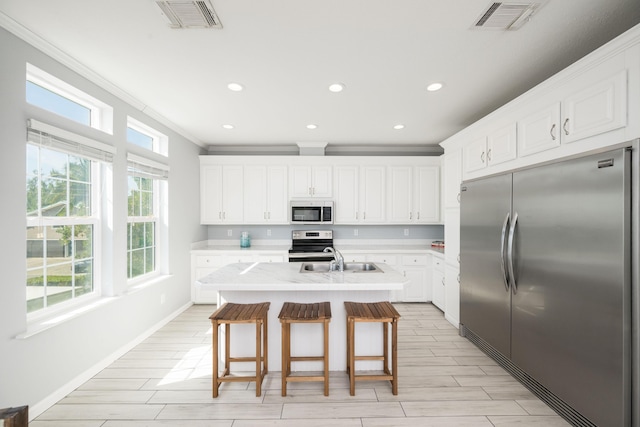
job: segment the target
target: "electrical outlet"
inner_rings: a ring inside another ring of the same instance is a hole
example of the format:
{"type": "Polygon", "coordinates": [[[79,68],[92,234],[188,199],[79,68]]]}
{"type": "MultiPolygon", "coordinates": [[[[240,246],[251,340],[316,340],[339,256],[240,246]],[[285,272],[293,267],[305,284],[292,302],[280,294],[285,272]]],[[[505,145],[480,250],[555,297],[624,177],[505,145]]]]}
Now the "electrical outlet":
{"type": "Polygon", "coordinates": [[[358,236],[358,229],[354,229],[354,236],[358,236]]]}
{"type": "Polygon", "coordinates": [[[271,235],[271,229],[267,229],[266,233],[267,237],[270,237],[271,235]]]}
{"type": "Polygon", "coordinates": [[[405,228],[404,231],[404,236],[409,236],[409,229],[405,228]]]}
{"type": "Polygon", "coordinates": [[[228,229],[227,232],[227,236],[230,237],[232,236],[232,229],[228,229]]]}

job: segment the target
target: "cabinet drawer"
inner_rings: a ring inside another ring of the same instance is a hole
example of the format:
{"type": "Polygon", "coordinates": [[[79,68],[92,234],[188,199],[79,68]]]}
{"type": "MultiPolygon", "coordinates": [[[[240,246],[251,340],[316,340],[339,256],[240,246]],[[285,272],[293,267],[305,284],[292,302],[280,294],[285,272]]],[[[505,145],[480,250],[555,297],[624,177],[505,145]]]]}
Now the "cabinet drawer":
{"type": "Polygon", "coordinates": [[[387,264],[391,266],[396,266],[397,264],[397,257],[398,256],[394,255],[374,254],[368,256],[368,260],[375,263],[376,262],[383,263],[387,264]]]}
{"type": "Polygon", "coordinates": [[[195,275],[194,279],[197,280],[217,270],[217,268],[198,268],[196,269],[195,270],[195,275]]]}
{"type": "Polygon", "coordinates": [[[365,262],[367,259],[366,254],[343,254],[344,260],[346,262],[365,262]]]}
{"type": "Polygon", "coordinates": [[[402,258],[402,265],[405,266],[426,266],[428,262],[429,255],[403,255],[402,258]]]}
{"type": "Polygon", "coordinates": [[[196,267],[214,268],[218,268],[222,266],[226,263],[224,257],[219,255],[212,255],[208,256],[196,256],[196,267]]]}
{"type": "Polygon", "coordinates": [[[258,255],[258,261],[261,262],[267,263],[276,262],[285,262],[285,257],[282,255],[258,255]]]}

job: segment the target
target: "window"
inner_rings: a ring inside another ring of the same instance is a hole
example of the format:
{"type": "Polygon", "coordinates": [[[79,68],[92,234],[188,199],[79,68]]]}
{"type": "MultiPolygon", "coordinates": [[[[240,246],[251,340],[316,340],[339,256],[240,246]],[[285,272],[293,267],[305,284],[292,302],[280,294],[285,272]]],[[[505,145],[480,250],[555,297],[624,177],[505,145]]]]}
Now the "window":
{"type": "Polygon", "coordinates": [[[26,76],[26,101],[31,104],[90,127],[95,128],[112,135],[113,121],[113,108],[105,103],[34,66],[27,63],[26,76]]]}
{"type": "Polygon", "coordinates": [[[28,133],[26,173],[27,261],[27,312],[32,313],[68,301],[97,292],[99,287],[96,277],[100,222],[100,168],[102,162],[111,161],[114,151],[112,147],[30,119],[28,133]]]}
{"type": "Polygon", "coordinates": [[[166,199],[166,180],[168,176],[168,167],[152,160],[128,153],[128,216],[127,239],[127,277],[131,279],[150,274],[158,271],[158,258],[160,258],[159,243],[161,239],[160,207],[162,199],[166,199]]]}
{"type": "Polygon", "coordinates": [[[152,152],[167,156],[168,150],[168,138],[163,134],[141,122],[128,116],[127,121],[127,141],[131,144],[141,147],[152,152]]]}

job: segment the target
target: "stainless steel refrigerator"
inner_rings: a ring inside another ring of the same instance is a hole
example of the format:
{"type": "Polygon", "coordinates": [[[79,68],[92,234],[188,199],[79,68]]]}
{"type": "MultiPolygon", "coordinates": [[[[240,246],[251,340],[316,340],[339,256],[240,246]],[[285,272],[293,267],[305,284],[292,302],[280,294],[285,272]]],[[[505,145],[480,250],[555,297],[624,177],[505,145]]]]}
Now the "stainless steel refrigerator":
{"type": "Polygon", "coordinates": [[[461,279],[460,312],[461,333],[476,343],[567,419],[579,426],[638,426],[638,269],[638,140],[611,150],[463,183],[461,190],[461,279]]]}

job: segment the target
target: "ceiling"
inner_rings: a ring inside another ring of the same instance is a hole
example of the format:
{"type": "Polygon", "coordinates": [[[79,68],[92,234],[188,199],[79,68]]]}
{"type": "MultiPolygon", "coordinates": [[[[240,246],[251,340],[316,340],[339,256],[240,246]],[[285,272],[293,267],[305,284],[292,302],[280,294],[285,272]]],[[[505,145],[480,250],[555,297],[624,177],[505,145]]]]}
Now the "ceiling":
{"type": "Polygon", "coordinates": [[[294,145],[298,142],[328,142],[330,146],[350,146],[378,148],[432,147],[640,22],[639,0],[542,0],[542,5],[525,25],[516,31],[480,30],[471,28],[493,2],[489,0],[210,0],[224,28],[220,29],[171,29],[153,0],[0,0],[0,24],[28,30],[91,71],[104,85],[117,88],[144,111],[168,120],[173,128],[202,146],[247,146],[294,145]],[[341,93],[331,93],[327,87],[336,81],[347,85],[341,93]],[[442,90],[430,93],[425,87],[436,81],[444,83],[442,90]],[[227,84],[235,81],[245,86],[242,92],[229,91],[227,84]],[[318,125],[314,130],[306,129],[308,124],[318,125]],[[234,125],[232,130],[221,127],[226,124],[234,125]],[[403,123],[404,129],[392,128],[403,123]]]}

